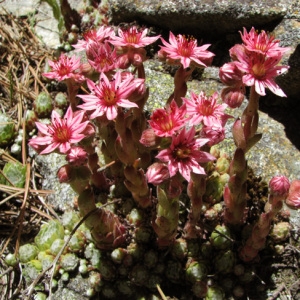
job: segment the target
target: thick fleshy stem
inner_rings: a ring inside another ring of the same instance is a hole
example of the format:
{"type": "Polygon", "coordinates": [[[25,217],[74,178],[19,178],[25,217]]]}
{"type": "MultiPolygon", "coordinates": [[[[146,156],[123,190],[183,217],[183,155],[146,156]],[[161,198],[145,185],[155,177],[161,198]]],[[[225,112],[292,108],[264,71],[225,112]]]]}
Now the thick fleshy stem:
{"type": "Polygon", "coordinates": [[[113,196],[117,198],[120,197],[128,196],[131,194],[124,185],[124,181],[123,164],[119,159],[116,153],[115,146],[116,140],[118,135],[115,129],[115,123],[111,122],[101,124],[100,121],[98,128],[99,135],[102,139],[101,148],[101,153],[104,159],[105,164],[111,166],[105,170],[106,176],[114,183],[113,187],[113,196]]]}
{"type": "Polygon", "coordinates": [[[68,94],[68,99],[69,101],[73,112],[77,110],[77,104],[76,97],[78,93],[80,86],[74,79],[70,78],[66,79],[66,82],[68,94]]]}
{"type": "Polygon", "coordinates": [[[182,97],[186,97],[185,96],[187,92],[187,83],[186,83],[190,77],[194,69],[195,68],[185,69],[184,69],[182,65],[177,70],[174,77],[174,91],[170,96],[166,104],[170,104],[173,99],[174,99],[178,106],[182,106],[182,97]]]}
{"type": "Polygon", "coordinates": [[[127,232],[126,228],[120,221],[117,215],[110,211],[103,208],[97,208],[95,202],[95,198],[92,189],[88,188],[81,192],[78,198],[78,206],[80,213],[83,217],[90,213],[92,214],[85,220],[85,225],[90,229],[97,248],[107,250],[118,248],[126,243],[126,238],[127,232]],[[94,213],[90,212],[94,211],[94,213]]]}
{"type": "Polygon", "coordinates": [[[206,175],[192,173],[191,179],[189,183],[188,182],[187,193],[191,202],[191,206],[189,214],[187,223],[186,223],[184,228],[185,234],[185,238],[192,239],[200,237],[202,233],[202,229],[198,225],[200,220],[202,207],[202,198],[205,193],[206,187],[206,175]]]}
{"type": "Polygon", "coordinates": [[[146,79],[144,78],[146,78],[144,64],[142,63],[137,66],[138,78],[146,79]]]}
{"type": "Polygon", "coordinates": [[[58,177],[60,183],[68,183],[76,193],[80,193],[84,190],[89,186],[91,176],[91,172],[87,165],[76,166],[69,164],[68,164],[61,166],[57,173],[57,177],[58,177]]]}
{"type": "Polygon", "coordinates": [[[226,208],[224,215],[225,221],[230,224],[242,224],[244,221],[246,202],[246,191],[247,187],[246,183],[247,177],[247,162],[245,156],[246,152],[260,140],[262,134],[256,134],[259,119],[258,114],[258,103],[260,95],[255,91],[255,87],[252,85],[248,104],[242,115],[242,119],[237,119],[233,126],[233,137],[237,148],[231,163],[229,172],[230,178],[227,186],[225,186],[224,193],[224,200],[226,208]]]}
{"type": "Polygon", "coordinates": [[[269,184],[270,190],[268,202],[265,207],[265,212],[261,214],[259,218],[257,223],[253,226],[252,232],[250,236],[247,240],[245,244],[240,250],[239,255],[242,260],[246,262],[251,261],[257,256],[259,251],[265,246],[266,238],[270,231],[272,221],[283,206],[283,202],[287,196],[290,187],[289,180],[284,176],[276,176],[271,179],[269,184]]]}
{"type": "Polygon", "coordinates": [[[224,189],[224,202],[226,207],[225,211],[224,216],[225,221],[230,224],[242,224],[244,220],[246,203],[246,192],[247,168],[247,164],[244,151],[240,148],[237,148],[234,155],[230,165],[229,172],[230,177],[228,183],[224,189]]]}
{"type": "Polygon", "coordinates": [[[137,202],[140,207],[144,208],[148,207],[152,205],[152,199],[150,193],[150,191],[144,171],[140,168],[138,167],[139,163],[138,159],[135,164],[130,166],[126,166],[124,169],[125,180],[124,183],[127,188],[132,194],[132,196],[136,202],[137,202]]]}
{"type": "Polygon", "coordinates": [[[260,140],[261,136],[261,134],[256,134],[257,128],[258,128],[259,114],[258,116],[259,101],[260,95],[255,91],[255,87],[253,86],[252,86],[250,91],[250,95],[248,104],[242,115],[241,119],[244,133],[244,137],[246,142],[246,147],[245,152],[246,152],[252,147],[260,140]]]}
{"type": "Polygon", "coordinates": [[[118,158],[124,165],[124,183],[126,187],[131,193],[138,205],[144,208],[148,207],[152,205],[152,201],[146,177],[144,171],[140,166],[141,158],[138,158],[142,155],[138,152],[139,148],[136,143],[139,139],[142,131],[137,128],[142,125],[136,123],[137,120],[132,114],[128,116],[124,115],[121,111],[116,118],[115,126],[118,136],[115,142],[115,150],[118,158]],[[136,126],[132,126],[133,122],[136,126]],[[130,128],[128,127],[132,127],[132,131],[130,128]]]}
{"type": "Polygon", "coordinates": [[[181,183],[175,179],[171,179],[157,187],[157,198],[156,215],[153,216],[152,222],[152,226],[157,236],[157,244],[159,248],[164,248],[170,246],[175,240],[177,234],[177,230],[179,218],[179,196],[181,192],[181,183]]]}

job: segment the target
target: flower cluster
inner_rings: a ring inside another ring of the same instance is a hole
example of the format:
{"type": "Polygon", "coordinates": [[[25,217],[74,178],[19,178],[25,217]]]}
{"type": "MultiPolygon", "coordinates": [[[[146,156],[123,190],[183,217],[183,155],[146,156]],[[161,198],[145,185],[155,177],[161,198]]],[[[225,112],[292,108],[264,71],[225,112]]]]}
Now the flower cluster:
{"type": "MultiPolygon", "coordinates": [[[[211,45],[205,44],[199,47],[196,38],[169,33],[169,42],[159,36],[148,37],[148,30],[133,26],[115,31],[113,27],[103,26],[97,30],[92,29],[84,34],[82,39],[73,47],[78,51],[84,51],[86,58],[84,63],[74,55],[70,58],[63,53],[56,61],[49,61],[50,71],[43,73],[45,77],[67,83],[69,105],[63,117],[53,110],[50,123],[35,122],[39,134],[28,142],[40,155],[56,152],[66,155],[67,163],[58,170],[59,182],[68,182],[78,194],[78,208],[83,215],[97,211],[86,223],[100,249],[113,249],[127,243],[127,228],[115,213],[104,208],[96,210],[94,189],[106,193],[108,197],[119,198],[130,195],[142,210],[152,206],[154,214],[151,218],[151,225],[157,236],[157,247],[165,247],[173,243],[176,237],[179,219],[179,197],[185,187],[190,203],[187,223],[183,224],[183,231],[186,238],[194,239],[204,234],[199,223],[202,212],[202,197],[219,201],[223,197],[225,209],[220,219],[231,224],[243,223],[246,209],[247,162],[244,154],[259,140],[261,135],[257,134],[258,117],[257,96],[265,95],[265,87],[280,96],[286,96],[273,79],[287,70],[288,66],[277,66],[287,48],[280,47],[278,41],[263,31],[259,34],[252,28],[249,33],[245,29],[241,35],[243,44],[234,46],[230,51],[232,61],[220,68],[220,79],[226,85],[221,94],[187,91],[187,81],[195,68],[203,68],[211,64],[214,54],[206,49],[211,45]],[[163,108],[154,109],[148,119],[144,107],[149,95],[143,63],[147,60],[145,47],[160,39],[162,43],[157,56],[160,60],[177,67],[174,79],[174,90],[163,108]],[[225,112],[228,107],[239,107],[243,101],[246,86],[253,87],[249,103],[241,119],[237,119],[233,128],[233,135],[237,148],[230,164],[227,156],[219,155],[213,146],[219,144],[225,137],[224,127],[231,116],[225,112]]],[[[288,196],[290,206],[299,207],[299,183],[294,184],[288,194],[289,182],[284,176],[272,180],[272,197],[268,200],[273,207],[271,212],[265,211],[271,221],[277,210],[274,201],[288,196]]],[[[252,247],[243,250],[244,257],[252,259],[252,247]]],[[[210,210],[205,216],[212,216],[217,212],[210,210]]],[[[249,243],[256,238],[254,233],[249,243]]],[[[269,224],[265,224],[265,228],[269,229],[269,224]]]]}
{"type": "MultiPolygon", "coordinates": [[[[155,135],[159,137],[164,137],[170,139],[170,147],[159,152],[159,154],[155,157],[167,163],[171,177],[175,175],[178,171],[189,182],[192,172],[198,174],[205,174],[204,169],[198,164],[207,162],[216,159],[208,153],[198,150],[205,144],[212,146],[219,143],[225,138],[224,129],[226,122],[230,116],[224,112],[228,104],[217,104],[218,94],[216,93],[209,97],[203,92],[198,95],[191,91],[191,98],[181,98],[184,102],[179,108],[174,100],[164,109],[155,109],[150,117],[149,123],[155,135]],[[197,133],[197,137],[195,128],[198,128],[197,133]]],[[[149,131],[146,130],[140,141],[146,146],[149,144],[149,131]]],[[[155,177],[153,169],[150,174],[155,177]]],[[[151,183],[151,178],[147,178],[151,183]]],[[[165,138],[164,143],[167,143],[165,138]]]]}
{"type": "Polygon", "coordinates": [[[232,62],[227,63],[220,68],[220,78],[224,84],[229,86],[223,90],[222,95],[223,100],[232,108],[239,107],[244,99],[245,86],[254,87],[257,94],[263,96],[266,94],[265,87],[275,94],[281,97],[285,97],[285,94],[275,81],[275,77],[287,71],[289,67],[287,66],[279,66],[278,64],[285,53],[289,51],[289,48],[279,46],[279,40],[276,40],[272,35],[268,35],[264,30],[260,34],[252,27],[248,34],[245,28],[241,36],[243,44],[237,44],[230,49],[230,55],[232,59],[232,62]]]}

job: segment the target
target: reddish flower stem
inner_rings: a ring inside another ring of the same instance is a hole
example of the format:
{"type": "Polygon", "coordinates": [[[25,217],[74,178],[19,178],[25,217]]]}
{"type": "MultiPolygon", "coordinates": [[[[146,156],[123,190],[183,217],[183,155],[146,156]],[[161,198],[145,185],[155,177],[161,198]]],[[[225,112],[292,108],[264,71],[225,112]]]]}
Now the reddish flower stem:
{"type": "Polygon", "coordinates": [[[250,93],[249,101],[247,106],[243,113],[242,118],[240,123],[236,123],[236,126],[241,126],[238,128],[234,128],[233,135],[237,148],[231,163],[230,172],[230,179],[228,184],[225,188],[224,197],[226,208],[224,216],[227,223],[232,224],[242,224],[244,221],[246,202],[246,194],[247,164],[245,154],[258,140],[255,136],[258,123],[258,115],[259,99],[260,95],[255,91],[255,87],[252,85],[250,93]]]}

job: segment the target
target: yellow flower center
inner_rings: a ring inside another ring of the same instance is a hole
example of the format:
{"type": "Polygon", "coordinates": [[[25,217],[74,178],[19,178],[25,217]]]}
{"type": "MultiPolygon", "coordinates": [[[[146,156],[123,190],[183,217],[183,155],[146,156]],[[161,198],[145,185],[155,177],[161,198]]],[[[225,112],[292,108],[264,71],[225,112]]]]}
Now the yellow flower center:
{"type": "Polygon", "coordinates": [[[266,72],[264,64],[261,63],[257,63],[253,65],[252,69],[253,73],[257,78],[261,78],[265,76],[266,72]]]}
{"type": "Polygon", "coordinates": [[[209,116],[213,114],[213,107],[211,106],[211,102],[209,101],[204,101],[204,103],[202,103],[202,104],[198,106],[198,110],[199,114],[206,116],[209,116]]]}
{"type": "Polygon", "coordinates": [[[136,44],[138,44],[140,40],[141,33],[136,30],[135,28],[132,28],[126,32],[125,37],[127,43],[136,44]]]}
{"type": "Polygon", "coordinates": [[[184,35],[180,37],[177,37],[178,43],[178,53],[182,56],[187,57],[191,56],[192,53],[195,45],[195,38],[192,36],[186,36],[184,35]]]}
{"type": "Polygon", "coordinates": [[[160,124],[161,129],[164,131],[168,131],[172,129],[173,127],[173,123],[172,118],[168,115],[162,115],[160,116],[155,118],[155,122],[158,124],[160,124]]]}
{"type": "Polygon", "coordinates": [[[61,120],[61,124],[55,120],[54,119],[53,124],[48,126],[48,130],[51,134],[56,142],[63,143],[69,141],[69,140],[71,137],[71,131],[68,127],[66,123],[66,120],[62,119],[64,120],[61,120]]]}
{"type": "Polygon", "coordinates": [[[58,130],[57,128],[56,134],[57,140],[62,142],[70,140],[69,139],[69,134],[68,130],[67,130],[63,128],[59,128],[58,130]]]}
{"type": "Polygon", "coordinates": [[[181,148],[176,148],[174,152],[177,158],[183,160],[181,159],[185,159],[189,157],[190,155],[190,151],[191,153],[190,149],[183,147],[181,148]]]}
{"type": "Polygon", "coordinates": [[[64,64],[61,64],[61,65],[58,72],[60,76],[63,76],[68,74],[71,73],[71,67],[64,64]]]}
{"type": "Polygon", "coordinates": [[[116,93],[112,90],[108,88],[105,88],[104,93],[103,91],[103,95],[104,101],[105,101],[107,105],[114,105],[116,102],[116,93]]]}

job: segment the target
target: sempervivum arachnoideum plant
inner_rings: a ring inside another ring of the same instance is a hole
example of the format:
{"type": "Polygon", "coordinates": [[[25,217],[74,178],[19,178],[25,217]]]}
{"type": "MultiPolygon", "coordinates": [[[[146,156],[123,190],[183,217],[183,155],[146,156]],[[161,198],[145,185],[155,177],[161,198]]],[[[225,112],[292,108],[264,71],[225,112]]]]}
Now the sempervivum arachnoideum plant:
{"type": "MultiPolygon", "coordinates": [[[[50,231],[48,236],[38,235],[35,242],[41,254],[34,255],[30,261],[30,270],[35,269],[37,273],[50,263],[53,255],[60,255],[57,272],[65,283],[72,279],[72,273],[83,280],[88,279],[89,287],[85,292],[85,296],[109,299],[136,299],[159,294],[158,286],[168,295],[180,298],[227,299],[233,295],[237,298],[252,292],[250,284],[255,284],[256,261],[268,243],[270,229],[273,243],[281,242],[287,237],[285,224],[273,225],[289,190],[289,180],[283,176],[276,176],[271,180],[268,202],[265,206],[268,191],[264,184],[252,176],[247,164],[246,154],[262,137],[257,131],[259,121],[258,110],[259,97],[265,95],[265,88],[280,96],[286,96],[275,82],[275,77],[289,68],[277,64],[288,49],[279,46],[279,42],[265,32],[258,33],[253,29],[241,33],[243,44],[235,45],[230,51],[231,61],[220,69],[220,79],[227,87],[221,92],[222,104],[216,91],[210,95],[204,92],[187,94],[187,81],[195,68],[204,68],[211,64],[214,54],[208,50],[209,44],[198,46],[196,38],[170,33],[169,41],[161,38],[163,44],[157,56],[161,61],[178,67],[174,79],[174,90],[164,108],[153,109],[148,119],[144,110],[149,94],[144,66],[147,56],[144,47],[157,41],[161,36],[147,37],[148,30],[132,26],[114,31],[113,27],[103,26],[85,34],[75,47],[77,51],[85,51],[87,61],[82,64],[79,57],[62,54],[56,61],[49,61],[50,71],[43,75],[48,78],[66,82],[69,107],[63,117],[53,110],[50,124],[36,123],[39,134],[28,142],[41,155],[56,152],[66,156],[66,164],[57,171],[60,182],[69,184],[78,193],[77,206],[85,224],[72,237],[64,253],[56,253],[66,236],[73,228],[66,222],[54,232],[49,230],[54,223],[50,222],[41,232],[50,231]],[[241,117],[233,123],[233,136],[236,148],[232,158],[221,150],[225,136],[225,125],[230,116],[225,111],[227,107],[239,107],[243,101],[246,86],[250,87],[249,102],[241,117]]],[[[288,197],[294,204],[297,191],[288,197]]]]}

